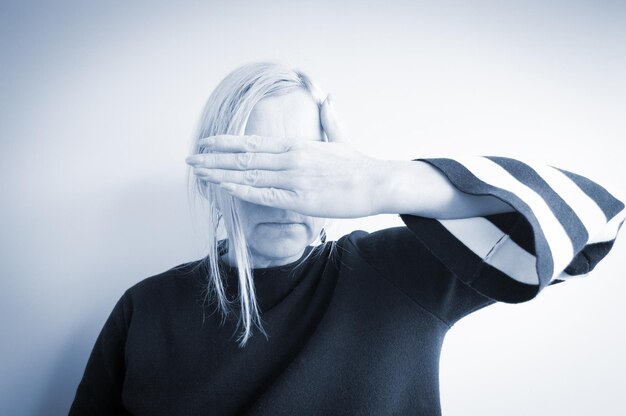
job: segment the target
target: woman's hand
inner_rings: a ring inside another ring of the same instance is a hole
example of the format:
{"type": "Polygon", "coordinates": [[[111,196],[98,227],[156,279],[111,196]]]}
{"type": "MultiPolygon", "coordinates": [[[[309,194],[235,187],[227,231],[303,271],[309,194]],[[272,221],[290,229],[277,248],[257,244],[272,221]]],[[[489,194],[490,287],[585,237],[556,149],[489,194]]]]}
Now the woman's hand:
{"type": "Polygon", "coordinates": [[[359,152],[343,137],[332,106],[327,98],[322,105],[320,117],[329,142],[277,137],[217,135],[200,139],[199,144],[213,152],[196,154],[187,158],[186,162],[194,167],[194,173],[201,179],[218,184],[233,196],[253,203],[291,210],[310,216],[328,218],[357,218],[380,213],[380,196],[377,192],[384,177],[381,172],[386,167],[385,161],[367,156],[359,152]]]}

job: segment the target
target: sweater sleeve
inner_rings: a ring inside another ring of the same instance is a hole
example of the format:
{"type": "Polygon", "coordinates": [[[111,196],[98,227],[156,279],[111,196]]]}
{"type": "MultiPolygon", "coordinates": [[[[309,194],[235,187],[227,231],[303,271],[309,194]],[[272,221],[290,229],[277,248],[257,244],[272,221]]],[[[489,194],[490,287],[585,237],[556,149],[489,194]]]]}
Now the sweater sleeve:
{"type": "Polygon", "coordinates": [[[124,415],[129,413],[124,410],[121,396],[125,370],[125,362],[124,353],[126,336],[131,312],[131,305],[127,291],[117,302],[101,331],[92,350],[69,412],[69,416],[78,415],[124,415]]]}
{"type": "Polygon", "coordinates": [[[440,220],[405,214],[399,215],[410,230],[459,280],[479,293],[496,301],[519,303],[533,298],[546,286],[575,277],[585,277],[609,253],[626,216],[624,204],[600,185],[580,175],[558,168],[504,157],[486,156],[471,156],[458,158],[415,159],[426,162],[439,169],[457,189],[469,194],[494,196],[514,207],[514,212],[472,218],[440,220]]]}
{"type": "Polygon", "coordinates": [[[444,220],[405,214],[399,214],[406,226],[389,228],[369,233],[360,230],[352,233],[349,239],[361,258],[384,278],[424,309],[450,327],[464,316],[496,302],[518,303],[532,299],[546,286],[572,278],[586,276],[610,251],[626,214],[624,204],[601,186],[582,176],[549,166],[543,166],[503,157],[467,157],[457,158],[420,159],[438,168],[457,189],[470,194],[496,196],[513,207],[515,211],[477,217],[444,220]]]}

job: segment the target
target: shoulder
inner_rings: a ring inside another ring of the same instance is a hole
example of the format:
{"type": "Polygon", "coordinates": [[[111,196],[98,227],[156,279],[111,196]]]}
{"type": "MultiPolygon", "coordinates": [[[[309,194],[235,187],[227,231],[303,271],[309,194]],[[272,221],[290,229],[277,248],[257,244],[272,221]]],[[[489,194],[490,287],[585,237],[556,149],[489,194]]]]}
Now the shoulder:
{"type": "Polygon", "coordinates": [[[408,228],[404,226],[398,226],[374,231],[370,232],[362,230],[355,230],[341,238],[344,239],[357,248],[365,251],[372,250],[378,250],[388,248],[394,248],[405,243],[409,243],[413,244],[416,240],[416,238],[408,228]]]}
{"type": "Polygon", "coordinates": [[[447,266],[434,256],[430,249],[406,226],[387,228],[371,232],[357,230],[345,235],[339,240],[339,244],[353,261],[366,264],[381,276],[391,281],[396,285],[401,287],[406,291],[408,286],[412,287],[412,291],[420,284],[430,285],[432,280],[441,281],[442,276],[452,277],[447,266]]]}
{"type": "Polygon", "coordinates": [[[134,303],[149,300],[152,302],[166,301],[195,288],[199,277],[205,269],[203,260],[193,260],[195,261],[185,262],[158,273],[145,278],[136,283],[127,289],[123,296],[134,303]]]}
{"type": "Polygon", "coordinates": [[[428,249],[407,226],[397,226],[370,232],[362,230],[356,230],[342,237],[340,241],[344,240],[342,246],[350,245],[355,248],[358,256],[368,262],[380,272],[391,269],[404,269],[406,263],[413,264],[419,263],[421,267],[441,269],[443,265],[433,257],[428,249]]]}
{"type": "Polygon", "coordinates": [[[411,229],[405,226],[400,226],[369,232],[358,230],[344,236],[347,250],[353,250],[356,254],[356,260],[367,264],[378,273],[380,277],[401,291],[422,308],[425,309],[450,326],[461,317],[493,302],[464,283],[451,271],[450,266],[463,267],[462,261],[454,258],[445,262],[441,261],[419,237],[429,232],[427,229],[411,229]]]}

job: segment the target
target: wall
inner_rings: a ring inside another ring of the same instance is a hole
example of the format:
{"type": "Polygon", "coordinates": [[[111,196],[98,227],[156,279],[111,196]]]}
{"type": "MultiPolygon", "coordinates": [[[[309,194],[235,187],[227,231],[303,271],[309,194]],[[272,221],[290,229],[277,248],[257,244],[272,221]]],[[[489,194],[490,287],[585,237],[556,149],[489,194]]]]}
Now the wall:
{"type": "MultiPolygon", "coordinates": [[[[215,84],[234,67],[253,60],[273,59],[304,68],[332,95],[353,141],[366,153],[391,160],[464,153],[531,158],[588,176],[611,189],[625,190],[626,172],[621,144],[626,132],[626,9],[623,2],[425,2],[389,0],[378,3],[317,1],[309,6],[287,1],[259,2],[82,2],[1,4],[0,34],[3,56],[0,71],[0,189],[4,198],[0,208],[0,328],[1,332],[0,415],[65,415],[99,330],[118,297],[135,282],[202,255],[203,237],[190,221],[185,192],[186,155],[199,111],[215,84]]],[[[441,371],[442,406],[445,415],[616,414],[626,408],[621,402],[624,384],[626,338],[623,265],[626,243],[622,236],[611,253],[589,277],[546,290],[534,301],[519,305],[496,304],[464,319],[450,332],[443,348],[441,371]]],[[[396,215],[342,221],[329,237],[336,238],[353,229],[373,230],[402,223],[396,215]]]]}

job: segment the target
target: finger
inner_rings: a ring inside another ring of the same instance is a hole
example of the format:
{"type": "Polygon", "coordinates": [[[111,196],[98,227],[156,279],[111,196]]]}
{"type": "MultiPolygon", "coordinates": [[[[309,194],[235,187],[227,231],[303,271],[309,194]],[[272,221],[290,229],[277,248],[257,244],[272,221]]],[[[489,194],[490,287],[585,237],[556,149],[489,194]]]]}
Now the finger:
{"type": "Polygon", "coordinates": [[[295,192],[287,190],[274,188],[256,188],[251,186],[233,183],[224,183],[219,185],[231,195],[249,202],[262,205],[286,209],[291,209],[296,200],[296,196],[295,192]]]}
{"type": "Polygon", "coordinates": [[[198,146],[217,152],[252,152],[281,153],[286,152],[292,149],[295,145],[295,140],[290,138],[250,135],[244,135],[240,136],[234,135],[217,135],[199,139],[198,146]]]}
{"type": "Polygon", "coordinates": [[[273,171],[257,170],[255,169],[244,171],[216,169],[198,168],[193,169],[195,175],[204,180],[217,184],[227,182],[256,187],[273,187],[285,189],[293,189],[294,183],[293,175],[285,173],[284,171],[273,171]]]}
{"type": "Polygon", "coordinates": [[[293,157],[288,153],[264,153],[241,152],[237,153],[202,153],[189,156],[185,161],[193,167],[212,168],[239,170],[259,169],[270,170],[283,170],[288,169],[294,166],[293,157]]]}
{"type": "Polygon", "coordinates": [[[329,94],[322,104],[320,117],[322,126],[328,138],[328,142],[349,142],[349,140],[345,137],[342,126],[337,117],[332,98],[329,94]]]}

